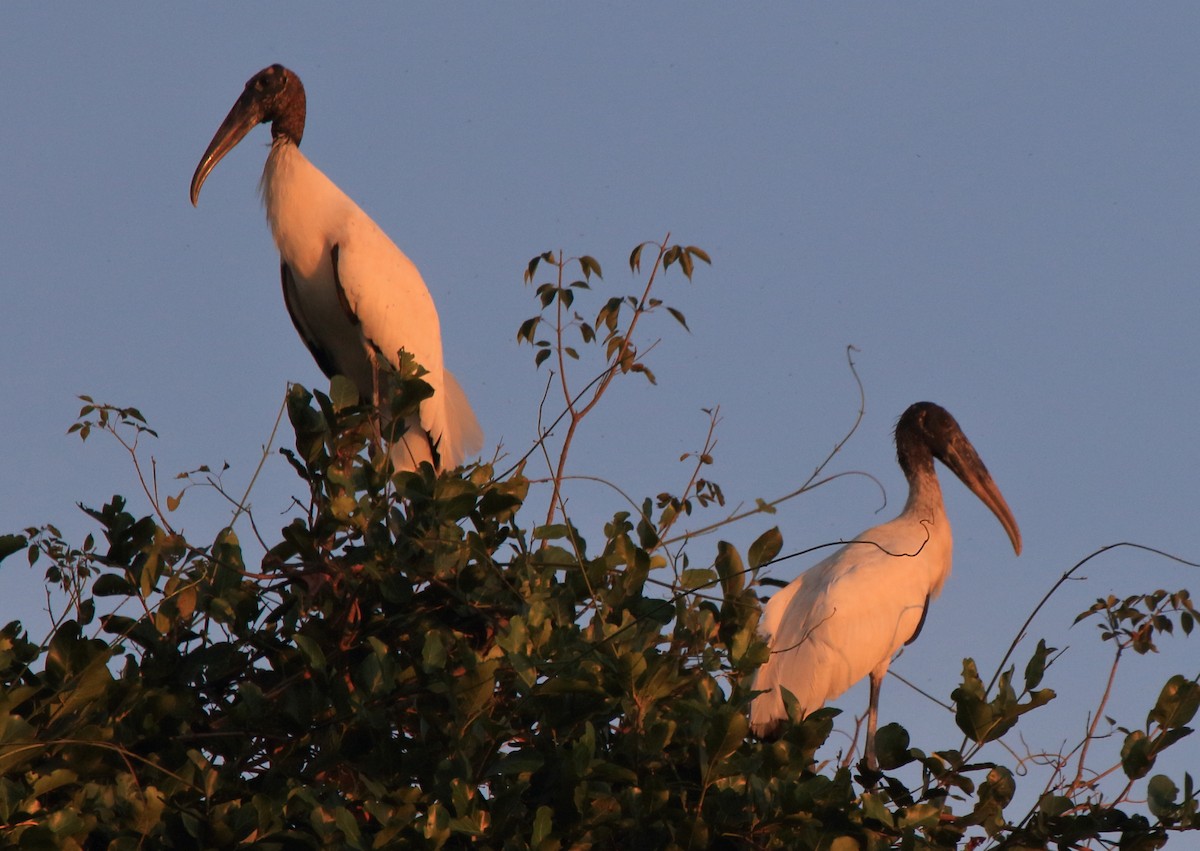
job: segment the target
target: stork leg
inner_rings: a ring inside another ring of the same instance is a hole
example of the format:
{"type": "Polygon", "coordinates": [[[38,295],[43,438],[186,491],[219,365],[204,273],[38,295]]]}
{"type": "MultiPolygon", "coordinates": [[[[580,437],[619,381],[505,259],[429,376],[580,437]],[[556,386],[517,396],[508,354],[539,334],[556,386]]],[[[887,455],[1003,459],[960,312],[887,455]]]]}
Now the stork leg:
{"type": "Polygon", "coordinates": [[[365,348],[368,360],[370,364],[372,379],[372,402],[382,418],[383,412],[380,373],[377,357],[373,347],[367,346],[365,348]]]}
{"type": "Polygon", "coordinates": [[[878,771],[878,763],[875,746],[875,739],[877,726],[878,704],[880,688],[888,666],[884,664],[869,674],[870,691],[865,752],[868,767],[872,771],[878,771]]]}
{"type": "MultiPolygon", "coordinates": [[[[383,389],[383,383],[377,353],[374,347],[368,344],[364,347],[370,367],[372,379],[372,396],[371,401],[375,409],[376,414],[374,428],[376,444],[381,450],[384,445],[392,446],[394,435],[389,434],[385,436],[385,423],[387,423],[387,431],[390,432],[394,426],[384,408],[383,389]]],[[[393,464],[392,473],[398,468],[389,451],[389,456],[393,464]]]]}

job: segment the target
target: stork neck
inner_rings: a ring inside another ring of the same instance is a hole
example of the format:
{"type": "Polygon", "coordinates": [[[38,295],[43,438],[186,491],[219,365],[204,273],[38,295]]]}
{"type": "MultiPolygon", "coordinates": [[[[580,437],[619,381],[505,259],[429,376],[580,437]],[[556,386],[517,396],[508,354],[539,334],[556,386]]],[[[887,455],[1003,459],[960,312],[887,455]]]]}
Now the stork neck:
{"type": "Polygon", "coordinates": [[[937,511],[944,511],[944,506],[940,482],[934,467],[932,457],[928,457],[928,463],[917,467],[908,473],[909,495],[905,506],[904,513],[910,513],[924,509],[931,508],[937,511]]]}
{"type": "Polygon", "coordinates": [[[939,480],[935,469],[933,454],[927,442],[908,432],[897,432],[898,462],[909,484],[909,492],[905,512],[931,506],[942,506],[942,496],[939,480]]]}
{"type": "Polygon", "coordinates": [[[273,142],[286,141],[298,146],[302,139],[305,127],[305,110],[302,101],[298,107],[294,103],[289,103],[276,114],[271,122],[271,130],[273,142]]]}

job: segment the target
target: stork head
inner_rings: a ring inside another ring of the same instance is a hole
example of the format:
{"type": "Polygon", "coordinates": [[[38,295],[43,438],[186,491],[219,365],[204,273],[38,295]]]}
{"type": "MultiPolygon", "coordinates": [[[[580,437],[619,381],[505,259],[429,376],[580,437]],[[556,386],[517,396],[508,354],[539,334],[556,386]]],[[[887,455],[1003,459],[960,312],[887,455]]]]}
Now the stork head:
{"type": "Polygon", "coordinates": [[[895,433],[899,463],[909,480],[924,473],[933,474],[932,461],[934,457],[946,465],[995,515],[1009,536],[1015,552],[1019,555],[1022,547],[1020,532],[1011,511],[980,457],[951,414],[939,405],[931,402],[920,402],[910,406],[898,421],[895,433]]]}
{"type": "Polygon", "coordinates": [[[303,86],[298,76],[282,65],[274,64],[255,74],[245,85],[243,92],[231,109],[214,136],[196,169],[190,187],[191,202],[196,206],[201,188],[208,175],[220,160],[258,124],[271,123],[273,139],[284,138],[298,145],[303,135],[306,112],[306,100],[303,86]]]}

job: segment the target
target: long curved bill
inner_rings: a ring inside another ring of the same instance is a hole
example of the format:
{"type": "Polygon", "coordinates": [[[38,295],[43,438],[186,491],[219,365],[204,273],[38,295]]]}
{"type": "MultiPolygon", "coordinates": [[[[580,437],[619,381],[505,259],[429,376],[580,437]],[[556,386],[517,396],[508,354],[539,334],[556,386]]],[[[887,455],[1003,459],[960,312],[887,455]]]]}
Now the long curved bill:
{"type": "Polygon", "coordinates": [[[1003,496],[974,448],[960,431],[946,446],[944,462],[975,495],[987,506],[1000,522],[1009,537],[1016,554],[1020,555],[1022,547],[1021,535],[1015,519],[1003,496]]]}
{"type": "Polygon", "coordinates": [[[208,175],[222,158],[231,150],[256,126],[263,121],[264,114],[263,105],[251,87],[249,85],[235,103],[217,131],[196,168],[190,187],[190,198],[193,205],[197,205],[200,191],[208,175]]]}

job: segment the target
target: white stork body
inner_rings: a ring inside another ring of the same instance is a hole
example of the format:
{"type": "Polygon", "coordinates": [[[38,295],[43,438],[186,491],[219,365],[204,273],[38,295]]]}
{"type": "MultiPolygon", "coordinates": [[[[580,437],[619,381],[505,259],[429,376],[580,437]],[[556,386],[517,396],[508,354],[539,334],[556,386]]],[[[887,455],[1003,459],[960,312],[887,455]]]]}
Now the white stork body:
{"type": "Polygon", "coordinates": [[[482,435],[468,401],[453,375],[443,366],[440,326],[433,300],[416,267],[385,234],[347,195],[306,159],[298,147],[304,124],[305,100],[299,78],[281,66],[271,66],[253,77],[210,145],[192,180],[193,203],[205,178],[218,161],[258,123],[272,121],[273,140],[260,187],[274,241],[280,253],[283,295],[294,325],[326,375],[343,374],[355,384],[363,398],[379,403],[388,385],[376,366],[380,356],[395,366],[403,348],[428,372],[422,377],[434,390],[433,396],[421,402],[419,418],[411,418],[402,437],[394,442],[390,455],[396,469],[415,469],[424,460],[439,470],[454,467],[481,447],[482,435]]]}
{"type": "Polygon", "coordinates": [[[854,540],[868,543],[850,543],[802,574],[768,601],[759,630],[769,639],[774,655],[760,670],[753,688],[770,690],[753,702],[751,720],[757,732],[787,717],[778,684],[791,691],[806,714],[839,696],[864,677],[878,670],[881,678],[894,654],[916,634],[928,599],[936,598],[951,570],[951,530],[938,493],[936,500],[911,501],[899,518],[859,534],[854,540]]]}
{"type": "Polygon", "coordinates": [[[792,692],[803,714],[814,711],[868,675],[872,684],[868,721],[867,760],[874,767],[874,741],[879,686],[895,653],[919,634],[929,602],[938,596],[952,569],[952,536],[932,458],[941,459],[991,508],[1008,532],[1016,553],[1020,553],[1020,535],[1012,515],[975,451],[949,414],[933,403],[918,403],[907,410],[897,427],[898,452],[910,486],[907,503],[898,518],[859,534],[854,540],[798,577],[768,600],[759,628],[771,648],[771,657],[758,671],[752,688],[764,691],[751,703],[751,726],[756,735],[771,736],[789,719],[780,688],[792,692]]]}
{"type": "Polygon", "coordinates": [[[415,265],[350,198],[307,160],[296,145],[281,137],[274,142],[264,168],[261,189],[272,234],[281,256],[284,296],[294,323],[326,373],[341,374],[353,381],[364,398],[376,396],[374,358],[380,353],[395,365],[398,351],[405,349],[428,373],[425,378],[435,393],[420,406],[420,423],[412,422],[393,450],[393,462],[398,469],[414,469],[423,460],[442,468],[452,468],[481,447],[481,433],[468,401],[453,375],[443,367],[439,320],[433,300],[415,265]],[[332,252],[337,252],[336,278],[332,252]],[[431,452],[435,445],[439,464],[431,452]]]}

